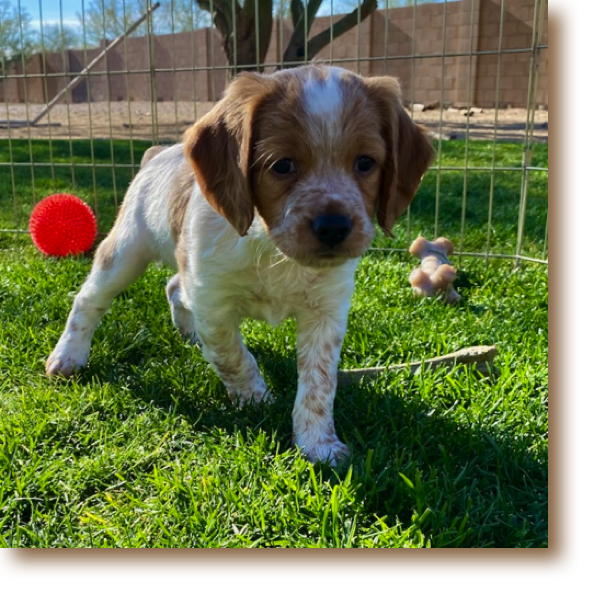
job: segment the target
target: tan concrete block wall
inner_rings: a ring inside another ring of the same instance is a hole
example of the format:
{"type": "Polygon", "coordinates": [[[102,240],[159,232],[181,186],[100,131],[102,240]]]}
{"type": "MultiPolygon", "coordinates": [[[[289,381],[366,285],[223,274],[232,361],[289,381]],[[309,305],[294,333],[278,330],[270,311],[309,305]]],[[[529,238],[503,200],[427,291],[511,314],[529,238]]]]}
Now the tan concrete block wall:
{"type": "MultiPolygon", "coordinates": [[[[486,107],[493,107],[497,100],[495,91],[497,82],[497,71],[499,67],[499,106],[526,107],[527,101],[531,56],[529,50],[517,53],[503,53],[500,57],[496,55],[479,55],[477,63],[476,84],[477,91],[475,102],[486,107]]],[[[532,45],[535,2],[531,0],[515,0],[506,2],[503,20],[501,16],[501,0],[481,0],[478,51],[496,51],[501,46],[503,51],[509,50],[530,49],[532,45]]],[[[548,79],[546,75],[548,63],[548,54],[545,48],[542,52],[539,64],[540,74],[538,78],[536,97],[537,103],[548,104],[548,79]]],[[[547,16],[545,12],[544,32],[540,43],[547,44],[547,16]]]]}

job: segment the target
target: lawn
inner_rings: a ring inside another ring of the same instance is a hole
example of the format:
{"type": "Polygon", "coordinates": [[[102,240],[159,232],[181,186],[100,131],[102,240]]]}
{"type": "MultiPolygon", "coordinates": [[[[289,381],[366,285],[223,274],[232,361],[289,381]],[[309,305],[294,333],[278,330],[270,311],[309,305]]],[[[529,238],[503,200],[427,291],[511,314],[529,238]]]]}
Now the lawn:
{"type": "MultiPolygon", "coordinates": [[[[156,265],[115,302],[97,331],[88,368],[76,378],[51,382],[43,374],[44,361],[60,334],[74,296],[90,267],[90,259],[47,260],[34,250],[27,235],[0,234],[0,545],[22,547],[248,547],[546,547],[548,543],[548,269],[542,264],[526,263],[516,270],[509,260],[462,257],[459,263],[462,305],[450,308],[435,300],[414,301],[406,278],[415,263],[406,254],[373,250],[361,260],[341,365],[348,368],[422,359],[476,344],[497,344],[499,377],[486,379],[464,369],[454,372],[394,373],[360,386],[340,390],[336,400],[336,429],[351,451],[350,461],[335,469],[306,462],[291,446],[291,410],[296,390],[294,322],[288,321],[273,330],[263,323],[244,321],[244,335],[277,399],[270,405],[240,411],[229,403],[224,388],[197,350],[182,342],[171,324],[164,288],[171,271],[156,265]]],[[[99,208],[101,229],[107,230],[131,176],[130,169],[86,166],[138,162],[147,144],[96,140],[91,150],[90,142],[22,141],[0,142],[0,162],[60,162],[70,166],[0,168],[0,228],[24,228],[34,202],[52,191],[73,191],[99,208]]],[[[493,253],[515,253],[521,172],[496,172],[490,230],[487,234],[491,174],[487,171],[442,171],[437,192],[437,174],[430,170],[410,212],[391,241],[378,236],[375,246],[403,248],[420,231],[433,236],[438,201],[437,230],[469,250],[486,251],[487,241],[493,253]]],[[[522,254],[538,258],[546,255],[547,173],[530,174],[522,254]]],[[[512,167],[522,164],[521,145],[497,144],[495,166],[512,167]]],[[[464,166],[464,142],[444,142],[441,166],[464,166]]],[[[492,143],[472,142],[469,165],[490,167],[493,157],[492,143]]],[[[535,146],[533,165],[547,166],[547,146],[535,146]]]]}

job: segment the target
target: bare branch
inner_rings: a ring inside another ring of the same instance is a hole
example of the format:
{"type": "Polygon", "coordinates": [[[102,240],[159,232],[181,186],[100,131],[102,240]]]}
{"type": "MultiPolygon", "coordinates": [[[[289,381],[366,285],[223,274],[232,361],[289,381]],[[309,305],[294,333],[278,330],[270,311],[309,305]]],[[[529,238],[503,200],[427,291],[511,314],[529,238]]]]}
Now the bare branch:
{"type": "Polygon", "coordinates": [[[308,41],[308,57],[312,57],[316,55],[326,46],[330,44],[331,40],[340,36],[363,21],[377,8],[377,0],[364,0],[364,2],[356,9],[308,41]]]}
{"type": "Polygon", "coordinates": [[[292,47],[299,48],[303,48],[307,39],[317,12],[323,0],[309,0],[305,6],[303,0],[291,0],[291,10],[293,25],[293,31],[286,50],[292,47]]]}
{"type": "Polygon", "coordinates": [[[234,9],[236,14],[242,9],[237,0],[196,0],[197,5],[203,10],[212,14],[214,24],[223,36],[230,35],[233,33],[233,11],[234,9]]]}
{"type": "Polygon", "coordinates": [[[307,3],[307,26],[306,28],[308,36],[317,13],[323,1],[324,0],[310,0],[307,3]]]}
{"type": "Polygon", "coordinates": [[[284,53],[283,60],[287,62],[301,61],[307,54],[307,59],[310,59],[316,55],[326,46],[330,44],[331,40],[340,36],[360,23],[377,8],[377,0],[364,0],[360,6],[349,14],[345,16],[317,35],[307,42],[307,53],[305,49],[305,41],[303,27],[296,27],[292,35],[287,48],[284,53]]]}
{"type": "MultiPolygon", "coordinates": [[[[273,19],[273,0],[244,0],[243,5],[237,0],[196,0],[197,5],[202,9],[212,13],[214,24],[223,38],[222,44],[229,64],[236,66],[235,71],[244,70],[255,70],[264,63],[272,35],[273,19]]],[[[290,41],[284,53],[284,62],[301,62],[306,55],[308,59],[314,56],[334,38],[338,37],[361,22],[377,8],[377,0],[364,0],[358,8],[335,23],[324,31],[308,41],[309,33],[323,0],[291,0],[291,12],[294,28],[290,41]]]]}
{"type": "Polygon", "coordinates": [[[294,29],[298,28],[300,22],[302,22],[303,18],[304,11],[303,4],[301,0],[291,0],[290,4],[290,8],[293,25],[294,29]]]}

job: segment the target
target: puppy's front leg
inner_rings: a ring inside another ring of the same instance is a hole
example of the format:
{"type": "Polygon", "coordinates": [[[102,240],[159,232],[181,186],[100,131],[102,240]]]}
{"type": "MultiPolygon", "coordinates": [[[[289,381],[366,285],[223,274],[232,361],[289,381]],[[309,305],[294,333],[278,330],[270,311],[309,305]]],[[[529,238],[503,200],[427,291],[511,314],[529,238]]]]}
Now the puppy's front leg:
{"type": "Polygon", "coordinates": [[[205,359],[212,364],[229,392],[230,397],[238,402],[240,406],[251,400],[255,402],[265,401],[269,399],[270,395],[253,356],[244,345],[239,328],[239,320],[230,315],[229,318],[221,319],[220,310],[218,314],[214,313],[210,317],[199,320],[198,325],[198,333],[205,359]]]}
{"type": "Polygon", "coordinates": [[[322,314],[317,310],[306,310],[297,315],[297,355],[299,379],[297,395],[293,411],[293,434],[295,443],[311,461],[326,461],[333,465],[342,457],[347,456],[349,450],[336,436],[334,425],[333,408],[337,379],[338,362],[346,328],[346,311],[333,317],[327,314],[322,314]]]}
{"type": "Polygon", "coordinates": [[[60,375],[67,377],[84,366],[88,359],[91,347],[91,340],[103,314],[117,295],[135,281],[144,272],[153,256],[144,233],[126,217],[129,210],[123,209],[121,214],[109,235],[101,244],[97,250],[91,271],[75,299],[63,333],[46,363],[46,373],[51,376],[60,375]]]}

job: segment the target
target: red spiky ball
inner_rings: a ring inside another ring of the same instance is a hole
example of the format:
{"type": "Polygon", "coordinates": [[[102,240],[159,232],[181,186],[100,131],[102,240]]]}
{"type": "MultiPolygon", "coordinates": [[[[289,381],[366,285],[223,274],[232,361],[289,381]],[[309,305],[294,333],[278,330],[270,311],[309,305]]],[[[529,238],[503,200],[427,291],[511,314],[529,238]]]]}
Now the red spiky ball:
{"type": "Polygon", "coordinates": [[[29,230],[34,243],[38,249],[46,255],[59,257],[82,254],[90,249],[93,244],[97,234],[97,222],[92,210],[86,203],[76,196],[68,194],[54,194],[43,199],[35,207],[29,220],[29,230]]]}

